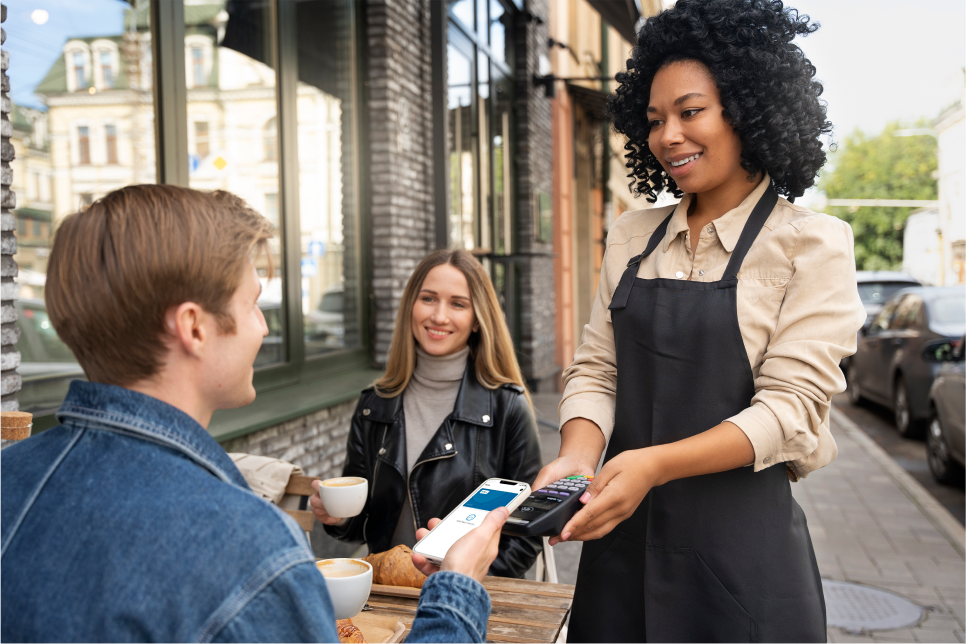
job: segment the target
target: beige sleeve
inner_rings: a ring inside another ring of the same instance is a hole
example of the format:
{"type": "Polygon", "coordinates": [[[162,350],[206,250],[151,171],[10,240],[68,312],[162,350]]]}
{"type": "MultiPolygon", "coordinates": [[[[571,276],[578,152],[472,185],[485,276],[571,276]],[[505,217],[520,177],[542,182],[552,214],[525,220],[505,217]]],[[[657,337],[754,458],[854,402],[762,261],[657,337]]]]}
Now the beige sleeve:
{"type": "Polygon", "coordinates": [[[614,337],[609,307],[612,295],[621,274],[610,275],[608,257],[614,253],[613,247],[609,245],[603,258],[599,284],[593,304],[589,323],[585,325],[580,344],[575,353],[573,361],[563,372],[565,389],[559,408],[560,427],[573,418],[584,418],[595,423],[603,433],[606,441],[610,439],[614,424],[616,381],[616,369],[614,337]]]}
{"type": "Polygon", "coordinates": [[[784,461],[798,478],[830,463],[836,457],[837,449],[829,428],[829,409],[832,396],[845,390],[845,379],[839,367],[841,359],[855,352],[857,332],[865,320],[865,312],[857,292],[852,231],[846,223],[831,217],[820,215],[803,221],[792,260],[794,273],[787,285],[775,330],[766,349],[755,383],[755,393],[751,406],[728,420],[742,429],[752,443],[755,453],[754,470],[758,471],[784,461]]]}

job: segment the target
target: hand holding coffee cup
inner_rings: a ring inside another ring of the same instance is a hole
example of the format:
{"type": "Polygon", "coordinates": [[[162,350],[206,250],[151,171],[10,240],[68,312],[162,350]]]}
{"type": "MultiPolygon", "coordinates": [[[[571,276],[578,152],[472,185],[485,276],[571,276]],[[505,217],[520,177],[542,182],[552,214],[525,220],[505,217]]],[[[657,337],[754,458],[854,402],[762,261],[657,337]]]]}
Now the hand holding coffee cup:
{"type": "Polygon", "coordinates": [[[369,597],[371,589],[373,576],[372,566],[368,562],[357,559],[348,559],[344,558],[319,560],[315,563],[325,580],[333,606],[336,619],[349,619],[359,614],[369,597]]]}
{"type": "Polygon", "coordinates": [[[360,477],[339,477],[320,481],[314,481],[313,486],[316,491],[309,501],[316,520],[327,525],[336,525],[344,518],[354,517],[360,514],[365,506],[368,493],[368,481],[360,477]]]}

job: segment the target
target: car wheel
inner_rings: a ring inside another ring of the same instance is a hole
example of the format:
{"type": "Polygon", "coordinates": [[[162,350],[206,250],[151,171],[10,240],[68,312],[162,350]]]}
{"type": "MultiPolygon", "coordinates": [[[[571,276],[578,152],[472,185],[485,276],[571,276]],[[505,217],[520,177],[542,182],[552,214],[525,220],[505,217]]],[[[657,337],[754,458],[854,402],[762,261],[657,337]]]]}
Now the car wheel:
{"type": "Polygon", "coordinates": [[[851,404],[855,406],[860,406],[864,400],[858,382],[858,370],[851,360],[847,367],[846,376],[846,381],[847,387],[846,392],[851,404]]]}
{"type": "Polygon", "coordinates": [[[963,479],[964,474],[959,465],[951,458],[948,446],[944,437],[939,419],[934,410],[930,421],[927,434],[927,455],[929,467],[934,478],[940,483],[951,484],[963,479]]]}
{"type": "Polygon", "coordinates": [[[910,406],[908,390],[903,376],[898,376],[895,383],[893,402],[895,425],[900,435],[905,438],[918,438],[922,433],[922,426],[912,416],[910,406]]]}

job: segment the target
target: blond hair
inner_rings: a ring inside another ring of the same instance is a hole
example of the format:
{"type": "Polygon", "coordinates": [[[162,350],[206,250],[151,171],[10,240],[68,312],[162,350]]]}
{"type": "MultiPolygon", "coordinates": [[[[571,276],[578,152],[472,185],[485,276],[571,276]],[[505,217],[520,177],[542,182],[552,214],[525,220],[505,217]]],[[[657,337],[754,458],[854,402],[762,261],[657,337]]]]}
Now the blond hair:
{"type": "Polygon", "coordinates": [[[418,265],[407,283],[398,311],[385,374],[374,383],[376,393],[383,397],[395,397],[404,391],[411,379],[416,363],[416,342],[411,329],[412,311],[426,276],[435,267],[446,264],[453,266],[463,273],[469,286],[471,302],[479,329],[471,334],[469,342],[471,358],[474,362],[477,382],[490,389],[495,389],[505,384],[515,384],[522,387],[530,405],[530,398],[519,366],[511,337],[490,278],[473,255],[463,249],[441,249],[430,254],[418,265]]]}
{"type": "Polygon", "coordinates": [[[58,228],[49,259],[45,296],[50,320],[61,339],[71,349],[90,381],[126,386],[157,374],[166,354],[164,317],[169,308],[190,301],[198,304],[215,317],[221,333],[235,333],[235,321],[227,306],[246,272],[252,251],[264,251],[273,229],[271,223],[236,196],[223,190],[209,193],[170,185],[132,185],[109,193],[84,210],[66,217],[58,228]]]}

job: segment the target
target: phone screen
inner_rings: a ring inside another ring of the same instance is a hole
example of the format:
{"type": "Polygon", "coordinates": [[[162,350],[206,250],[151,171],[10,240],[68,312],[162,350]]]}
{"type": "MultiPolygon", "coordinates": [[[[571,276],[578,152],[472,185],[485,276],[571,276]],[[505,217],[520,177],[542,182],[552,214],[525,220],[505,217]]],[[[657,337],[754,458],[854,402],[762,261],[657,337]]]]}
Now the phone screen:
{"type": "Polygon", "coordinates": [[[442,560],[453,543],[483,522],[489,512],[501,506],[513,508],[530,493],[529,485],[522,483],[504,484],[498,479],[491,479],[482,484],[471,496],[466,499],[414,547],[415,551],[435,561],[442,560]]]}

